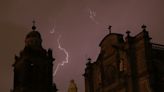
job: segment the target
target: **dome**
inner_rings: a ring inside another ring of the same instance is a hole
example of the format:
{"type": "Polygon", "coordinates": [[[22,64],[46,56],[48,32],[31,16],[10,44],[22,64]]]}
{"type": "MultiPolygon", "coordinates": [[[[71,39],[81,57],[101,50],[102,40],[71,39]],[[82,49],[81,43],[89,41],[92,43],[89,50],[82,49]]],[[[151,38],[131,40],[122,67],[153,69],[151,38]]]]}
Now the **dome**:
{"type": "MultiPolygon", "coordinates": [[[[32,29],[34,30],[30,32],[26,35],[25,41],[25,45],[28,46],[33,47],[31,48],[36,48],[41,47],[41,45],[42,41],[40,33],[37,31],[35,31],[36,28],[34,24],[33,24],[32,29]]],[[[36,22],[32,22],[34,23],[36,22]]]]}
{"type": "Polygon", "coordinates": [[[41,36],[39,32],[37,31],[31,31],[31,32],[27,34],[26,39],[31,38],[37,38],[41,39],[41,36]]]}

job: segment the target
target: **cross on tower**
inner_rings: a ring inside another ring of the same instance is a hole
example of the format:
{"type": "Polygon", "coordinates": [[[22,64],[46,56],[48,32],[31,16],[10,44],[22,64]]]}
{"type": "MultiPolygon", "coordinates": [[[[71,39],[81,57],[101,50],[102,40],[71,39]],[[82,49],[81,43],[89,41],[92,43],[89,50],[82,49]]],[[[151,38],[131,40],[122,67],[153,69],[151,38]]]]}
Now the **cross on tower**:
{"type": "Polygon", "coordinates": [[[36,28],[35,24],[35,20],[32,21],[33,25],[32,28],[34,32],[36,28]]]}
{"type": "Polygon", "coordinates": [[[92,59],[89,57],[87,60],[89,61],[85,64],[88,66],[90,66],[92,59]]]}
{"type": "Polygon", "coordinates": [[[108,30],[110,35],[111,31],[111,27],[113,26],[109,25],[108,30]]]}
{"type": "Polygon", "coordinates": [[[126,33],[129,38],[130,35],[130,31],[128,30],[127,29],[126,33]]]}

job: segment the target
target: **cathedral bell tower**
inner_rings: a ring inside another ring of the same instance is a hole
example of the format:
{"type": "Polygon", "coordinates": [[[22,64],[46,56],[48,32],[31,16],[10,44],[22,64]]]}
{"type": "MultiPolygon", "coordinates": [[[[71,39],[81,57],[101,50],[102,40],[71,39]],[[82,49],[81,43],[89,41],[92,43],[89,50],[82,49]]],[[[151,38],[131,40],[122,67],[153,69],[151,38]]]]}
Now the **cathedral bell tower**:
{"type": "Polygon", "coordinates": [[[33,21],[32,31],[28,33],[26,37],[25,38],[25,46],[23,50],[21,51],[19,56],[15,56],[15,63],[13,64],[14,70],[14,83],[13,92],[55,92],[57,91],[56,86],[53,82],[53,61],[55,60],[52,55],[52,51],[50,48],[48,51],[43,48],[42,47],[42,39],[40,34],[37,30],[36,32],[35,22],[33,21]]]}

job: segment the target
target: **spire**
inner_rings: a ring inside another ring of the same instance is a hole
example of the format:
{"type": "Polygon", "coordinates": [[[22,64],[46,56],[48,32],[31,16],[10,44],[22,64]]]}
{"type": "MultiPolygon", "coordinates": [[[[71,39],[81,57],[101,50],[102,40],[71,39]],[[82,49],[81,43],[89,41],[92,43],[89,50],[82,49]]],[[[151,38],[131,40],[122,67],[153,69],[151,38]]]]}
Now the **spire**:
{"type": "Polygon", "coordinates": [[[110,24],[108,28],[109,34],[111,34],[111,28],[112,26],[110,24]]]}
{"type": "Polygon", "coordinates": [[[36,28],[35,24],[35,20],[33,20],[32,22],[33,24],[32,29],[34,32],[36,28]]]}

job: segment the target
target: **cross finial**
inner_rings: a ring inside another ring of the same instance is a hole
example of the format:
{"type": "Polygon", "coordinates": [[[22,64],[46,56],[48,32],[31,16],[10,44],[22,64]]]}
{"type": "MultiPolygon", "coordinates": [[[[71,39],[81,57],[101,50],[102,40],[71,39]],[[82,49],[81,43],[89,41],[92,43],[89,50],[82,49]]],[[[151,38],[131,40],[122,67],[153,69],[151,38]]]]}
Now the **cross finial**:
{"type": "Polygon", "coordinates": [[[110,35],[111,31],[111,27],[113,26],[109,25],[108,30],[110,35]]]}
{"type": "Polygon", "coordinates": [[[35,20],[33,20],[32,22],[33,24],[32,29],[34,32],[36,28],[35,24],[35,20]]]}
{"type": "Polygon", "coordinates": [[[130,35],[130,31],[128,30],[127,29],[126,33],[129,38],[130,35]]]}
{"type": "Polygon", "coordinates": [[[88,61],[86,64],[88,67],[91,63],[92,59],[90,57],[87,59],[88,61]]]}
{"type": "Polygon", "coordinates": [[[146,31],[147,26],[143,24],[141,28],[144,30],[142,31],[146,31]]]}

